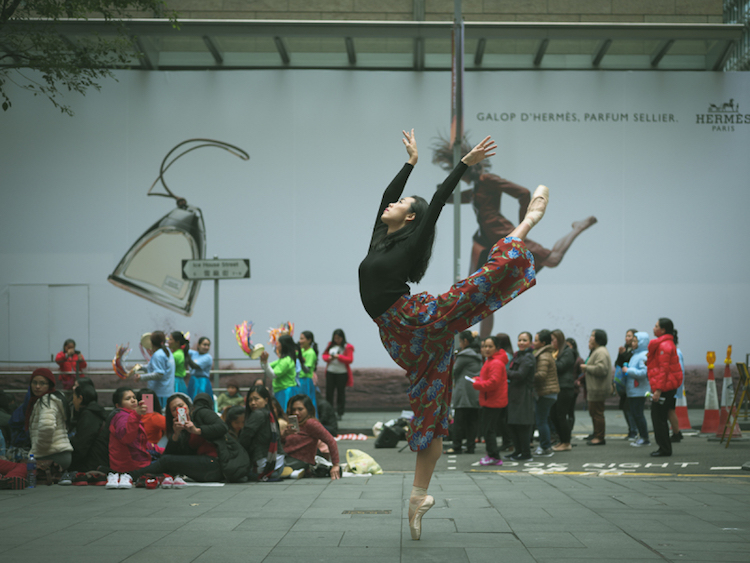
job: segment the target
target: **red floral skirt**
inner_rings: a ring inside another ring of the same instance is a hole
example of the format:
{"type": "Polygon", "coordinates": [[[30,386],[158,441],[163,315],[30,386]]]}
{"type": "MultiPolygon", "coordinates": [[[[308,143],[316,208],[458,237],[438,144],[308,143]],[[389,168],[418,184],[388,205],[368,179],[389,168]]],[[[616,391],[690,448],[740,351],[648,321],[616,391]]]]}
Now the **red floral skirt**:
{"type": "Polygon", "coordinates": [[[414,451],[426,449],[435,437],[448,436],[448,419],[452,388],[452,372],[454,340],[455,335],[479,322],[535,284],[534,258],[521,239],[506,236],[492,247],[488,261],[472,275],[456,284],[447,292],[436,297],[426,293],[404,296],[374,321],[378,324],[381,340],[394,361],[407,372],[410,383],[408,394],[413,414],[408,440],[410,448],[414,451]]]}

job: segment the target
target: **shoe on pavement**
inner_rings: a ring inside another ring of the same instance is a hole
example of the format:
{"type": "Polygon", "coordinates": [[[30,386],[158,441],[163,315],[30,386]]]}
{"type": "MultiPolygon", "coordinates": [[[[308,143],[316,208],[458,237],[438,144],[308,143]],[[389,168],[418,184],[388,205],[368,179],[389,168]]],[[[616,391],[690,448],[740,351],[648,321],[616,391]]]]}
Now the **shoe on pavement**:
{"type": "Polygon", "coordinates": [[[660,450],[656,450],[649,455],[652,457],[669,457],[672,455],[663,452],[660,450]]]}
{"type": "Polygon", "coordinates": [[[72,486],[89,486],[89,478],[86,473],[78,472],[72,480],[72,486]]]}
{"type": "Polygon", "coordinates": [[[183,478],[178,476],[173,479],[173,488],[180,489],[184,488],[187,484],[183,478]]]}
{"type": "Polygon", "coordinates": [[[682,432],[678,431],[677,433],[673,433],[670,438],[670,442],[676,443],[681,442],[683,438],[682,432]]]}
{"type": "Polygon", "coordinates": [[[119,474],[115,473],[109,473],[107,477],[107,482],[105,486],[108,489],[117,489],[119,484],[119,474]]]}
{"type": "Polygon", "coordinates": [[[539,447],[534,451],[534,455],[542,457],[552,457],[552,455],[554,455],[552,448],[543,448],[539,447]]]}
{"type": "Polygon", "coordinates": [[[72,485],[73,480],[76,476],[76,472],[64,472],[61,477],[58,483],[60,485],[67,486],[72,485]]]}
{"type": "Polygon", "coordinates": [[[171,476],[167,475],[166,474],[161,484],[161,488],[167,489],[172,488],[173,488],[174,484],[174,480],[171,476]]]}
{"type": "Polygon", "coordinates": [[[289,477],[292,479],[299,479],[303,477],[306,470],[302,469],[293,470],[289,477]]]}
{"type": "Polygon", "coordinates": [[[480,465],[485,466],[501,466],[503,462],[499,459],[488,456],[484,456],[480,461],[480,465]]]}
{"type": "Polygon", "coordinates": [[[118,485],[118,489],[129,489],[133,488],[133,481],[131,476],[126,473],[120,474],[118,485]]]}
{"type": "Polygon", "coordinates": [[[651,445],[650,441],[647,441],[642,438],[638,438],[638,439],[630,444],[631,446],[636,447],[649,446],[651,445]]]}

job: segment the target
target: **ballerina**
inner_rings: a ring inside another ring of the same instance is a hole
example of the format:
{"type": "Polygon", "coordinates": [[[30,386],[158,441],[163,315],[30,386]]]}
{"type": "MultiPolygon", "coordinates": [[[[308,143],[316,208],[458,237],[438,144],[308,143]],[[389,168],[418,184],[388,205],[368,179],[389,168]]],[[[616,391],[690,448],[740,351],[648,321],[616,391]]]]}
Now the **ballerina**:
{"type": "Polygon", "coordinates": [[[445,203],[468,168],[495,154],[496,145],[489,135],[465,155],[435,193],[430,204],[419,196],[401,197],[405,184],[418,159],[417,144],[413,130],[403,132],[408,161],[385,190],[378,212],[368,253],[359,268],[360,294],[365,309],[378,326],[381,340],[394,361],[407,372],[410,383],[408,394],[413,413],[408,440],[411,449],[417,453],[414,483],[410,497],[408,516],[412,540],[421,539],[421,518],[434,504],[434,499],[427,491],[437,460],[442,452],[442,438],[448,434],[448,419],[451,391],[454,336],[479,322],[535,284],[534,258],[523,242],[532,227],[543,217],[548,201],[548,189],[542,185],[537,188],[524,219],[511,233],[493,246],[486,263],[469,277],[457,283],[445,293],[436,297],[423,292],[411,296],[407,282],[419,282],[425,274],[431,255],[436,222],[445,203]]]}

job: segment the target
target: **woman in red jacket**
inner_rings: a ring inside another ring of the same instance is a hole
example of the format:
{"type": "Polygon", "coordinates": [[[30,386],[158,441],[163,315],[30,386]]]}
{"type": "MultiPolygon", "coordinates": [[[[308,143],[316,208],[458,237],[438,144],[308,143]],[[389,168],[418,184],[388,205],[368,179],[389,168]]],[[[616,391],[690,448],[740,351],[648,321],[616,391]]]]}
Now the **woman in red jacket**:
{"type": "Polygon", "coordinates": [[[76,342],[72,339],[67,339],[64,343],[63,350],[56,355],[55,361],[59,365],[61,372],[59,379],[62,389],[69,392],[73,387],[77,377],[82,376],[81,370],[86,368],[87,364],[81,352],[76,350],[76,342]]]}
{"type": "Polygon", "coordinates": [[[682,384],[683,374],[676,348],[678,337],[672,321],[667,318],[660,318],[654,327],[653,332],[656,338],[650,341],[648,347],[648,356],[646,361],[647,373],[652,392],[651,415],[655,439],[660,448],[650,454],[654,457],[667,457],[672,455],[672,443],[669,436],[668,415],[670,409],[675,409],[676,403],[675,397],[677,388],[682,384]]]}
{"type": "Polygon", "coordinates": [[[485,439],[487,455],[480,460],[480,464],[484,466],[501,466],[502,462],[497,442],[497,430],[499,419],[502,414],[502,409],[508,405],[508,392],[507,375],[505,366],[508,362],[508,354],[501,348],[499,339],[493,335],[482,341],[481,351],[486,360],[481,369],[479,377],[473,379],[473,387],[479,391],[480,415],[480,424],[481,432],[485,439]]]}
{"type": "Polygon", "coordinates": [[[326,399],[333,407],[334,403],[334,393],[337,397],[336,410],[338,419],[342,419],[345,409],[345,387],[353,387],[353,375],[350,365],[353,360],[354,347],[346,341],[345,332],[339,328],[334,330],[331,342],[329,342],[321,358],[327,363],[326,374],[326,399]]]}

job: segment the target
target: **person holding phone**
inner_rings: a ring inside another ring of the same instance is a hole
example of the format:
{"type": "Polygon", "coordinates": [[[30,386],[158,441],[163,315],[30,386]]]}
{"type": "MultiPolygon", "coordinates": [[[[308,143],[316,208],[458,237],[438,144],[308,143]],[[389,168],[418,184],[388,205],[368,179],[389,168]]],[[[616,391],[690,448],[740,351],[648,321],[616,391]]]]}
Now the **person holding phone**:
{"type": "Polygon", "coordinates": [[[151,456],[148,450],[148,441],[142,418],[146,411],[145,404],[137,400],[135,392],[130,387],[121,387],[115,390],[112,399],[115,409],[111,417],[109,425],[109,466],[112,471],[108,474],[106,488],[111,489],[128,489],[133,487],[133,482],[129,472],[148,466],[151,462],[151,456]]]}
{"type": "Polygon", "coordinates": [[[339,328],[333,331],[332,338],[322,355],[322,359],[326,362],[326,400],[334,406],[334,395],[336,399],[336,411],[339,421],[343,417],[345,410],[345,403],[346,387],[353,387],[353,375],[351,369],[351,364],[353,360],[354,347],[346,339],[344,331],[339,328]]]}
{"type": "Polygon", "coordinates": [[[137,394],[137,399],[145,404],[145,412],[141,418],[149,443],[157,446],[151,449],[161,454],[166,443],[166,420],[163,414],[160,402],[156,397],[153,391],[148,388],[143,388],[137,394]]]}
{"type": "Polygon", "coordinates": [[[214,410],[213,399],[206,394],[198,394],[193,403],[186,394],[176,393],[168,398],[165,413],[168,442],[161,457],[153,463],[130,473],[131,478],[136,481],[145,474],[167,474],[162,483],[163,488],[180,488],[185,486],[185,481],[178,475],[184,475],[197,482],[215,482],[224,480],[217,447],[213,442],[220,439],[228,432],[228,428],[214,410]]]}
{"type": "Polygon", "coordinates": [[[261,481],[276,480],[281,477],[285,468],[285,458],[281,445],[278,419],[272,407],[273,397],[264,385],[254,385],[247,393],[245,407],[245,422],[239,436],[240,443],[249,455],[250,463],[248,478],[252,481],[261,481]]]}
{"type": "Polygon", "coordinates": [[[323,473],[329,473],[331,480],[340,479],[339,455],[336,441],[332,436],[315,417],[315,408],[307,395],[299,394],[290,399],[288,409],[289,424],[282,437],[286,461],[286,465],[299,473],[293,473],[292,477],[300,477],[307,475],[322,476],[323,473]],[[327,445],[331,456],[332,467],[328,470],[321,467],[312,472],[312,468],[316,466],[316,457],[319,440],[327,445]]]}

